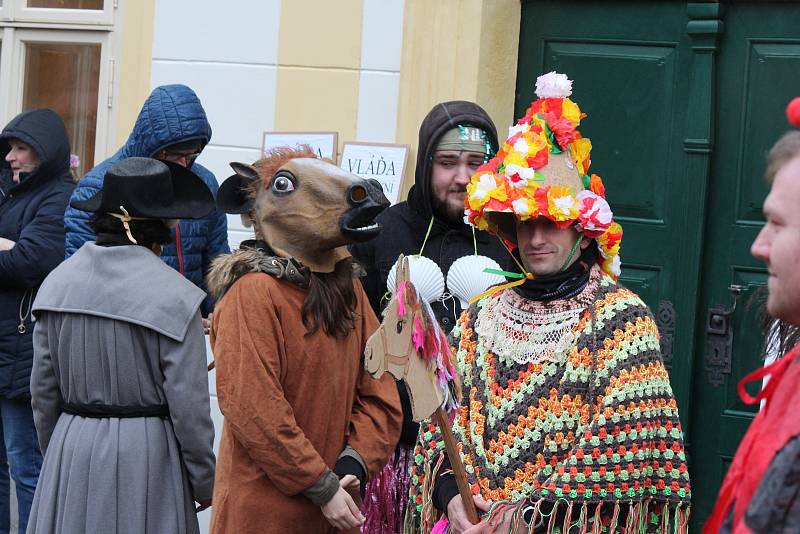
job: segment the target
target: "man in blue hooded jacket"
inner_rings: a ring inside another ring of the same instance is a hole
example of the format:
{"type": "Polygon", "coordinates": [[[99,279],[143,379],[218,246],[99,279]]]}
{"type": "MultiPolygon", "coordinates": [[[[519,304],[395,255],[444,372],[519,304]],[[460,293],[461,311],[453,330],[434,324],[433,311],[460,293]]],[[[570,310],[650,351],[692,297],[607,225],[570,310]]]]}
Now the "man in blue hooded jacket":
{"type": "MultiPolygon", "coordinates": [[[[129,157],[149,157],[178,163],[188,168],[203,179],[216,198],[219,184],[212,172],[194,161],[211,139],[211,128],[199,99],[191,88],[177,84],[156,87],[145,102],[127,141],[115,154],[90,170],[80,181],[71,198],[71,202],[87,199],[101,188],[106,170],[119,161],[129,157]]],[[[227,224],[225,214],[217,209],[205,218],[191,220],[181,220],[174,230],[175,242],[163,248],[162,259],[202,289],[206,290],[204,279],[213,258],[221,254],[230,252],[227,240],[227,224]]],[[[65,214],[66,240],[66,257],[71,256],[84,242],[95,240],[95,235],[89,224],[90,213],[67,207],[65,214]]],[[[213,310],[213,303],[208,296],[201,307],[204,317],[213,310]]]]}

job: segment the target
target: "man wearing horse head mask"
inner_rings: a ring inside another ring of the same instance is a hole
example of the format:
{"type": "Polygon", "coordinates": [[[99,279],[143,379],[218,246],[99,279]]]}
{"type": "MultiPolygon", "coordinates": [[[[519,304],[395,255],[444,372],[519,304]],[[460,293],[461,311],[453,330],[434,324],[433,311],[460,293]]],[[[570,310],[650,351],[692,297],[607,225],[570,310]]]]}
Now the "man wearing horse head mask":
{"type": "Polygon", "coordinates": [[[477,508],[485,514],[476,526],[469,521],[448,461],[440,454],[443,439],[435,426],[422,428],[413,474],[409,521],[422,531],[449,523],[450,533],[549,533],[573,531],[676,532],[686,534],[690,492],[681,428],[675,401],[659,350],[658,331],[650,311],[638,296],[618,284],[621,227],[613,220],[600,177],[588,172],[591,143],[576,130],[584,115],[569,97],[572,83],[564,74],[550,73],[537,79],[537,99],[509,133],[497,156],[477,170],[467,188],[468,222],[503,239],[513,251],[516,272],[506,272],[507,281],[477,296],[460,318],[450,337],[463,381],[463,401],[453,424],[477,508]]]}
{"type": "Polygon", "coordinates": [[[366,481],[380,471],[393,452],[400,434],[401,410],[393,379],[373,380],[362,368],[366,340],[379,325],[357,278],[360,272],[346,245],[373,237],[380,229],[374,218],[389,204],[377,182],[365,180],[318,158],[309,150],[276,149],[252,166],[233,165],[240,178],[227,181],[217,201],[223,211],[245,214],[254,223],[257,239],[215,262],[207,282],[217,301],[211,329],[211,343],[215,358],[218,400],[225,422],[220,446],[211,532],[357,532],[363,521],[357,498],[366,481]]]}

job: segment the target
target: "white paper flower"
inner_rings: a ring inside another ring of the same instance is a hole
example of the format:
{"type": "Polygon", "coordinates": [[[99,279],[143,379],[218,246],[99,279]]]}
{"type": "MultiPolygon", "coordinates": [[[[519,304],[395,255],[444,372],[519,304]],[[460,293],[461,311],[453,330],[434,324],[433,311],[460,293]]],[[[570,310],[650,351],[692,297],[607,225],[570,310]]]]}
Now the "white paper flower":
{"type": "Polygon", "coordinates": [[[528,155],[528,144],[524,137],[520,137],[513,145],[514,150],[524,155],[528,155]]]}
{"type": "Polygon", "coordinates": [[[536,95],[540,98],[566,98],[572,94],[572,81],[568,79],[566,75],[553,71],[537,77],[536,86],[536,95]]]}
{"type": "Polygon", "coordinates": [[[497,186],[495,179],[490,173],[481,175],[478,183],[471,196],[476,199],[482,200],[488,196],[497,186]]]}
{"type": "Polygon", "coordinates": [[[517,199],[512,202],[512,208],[514,213],[522,217],[530,214],[530,211],[528,201],[524,199],[517,199]]]}
{"type": "Polygon", "coordinates": [[[577,200],[580,206],[581,214],[579,218],[582,228],[592,231],[603,230],[609,227],[613,219],[613,215],[610,207],[606,200],[589,190],[584,190],[577,194],[577,200]]]}
{"type": "Polygon", "coordinates": [[[512,137],[518,133],[526,133],[530,128],[530,123],[524,123],[512,126],[509,129],[508,138],[512,137]]]}
{"type": "Polygon", "coordinates": [[[512,164],[506,166],[504,173],[509,179],[510,186],[520,188],[528,185],[528,180],[532,179],[536,172],[535,170],[520,165],[516,165],[512,163],[512,164]],[[511,178],[516,175],[520,178],[515,179],[511,178]]]}
{"type": "Polygon", "coordinates": [[[621,261],[619,255],[612,257],[611,262],[609,267],[614,276],[620,277],[621,271],[621,261]]]}
{"type": "Polygon", "coordinates": [[[564,213],[568,213],[572,210],[575,209],[576,199],[570,195],[565,196],[552,198],[552,201],[557,210],[564,213]]]}

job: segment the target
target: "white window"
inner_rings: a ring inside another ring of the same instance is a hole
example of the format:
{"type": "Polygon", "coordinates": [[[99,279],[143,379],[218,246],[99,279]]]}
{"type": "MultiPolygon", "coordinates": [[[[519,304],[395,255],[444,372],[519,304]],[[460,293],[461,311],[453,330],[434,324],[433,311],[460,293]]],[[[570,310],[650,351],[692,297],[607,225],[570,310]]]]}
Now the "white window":
{"type": "Polygon", "coordinates": [[[113,147],[107,146],[107,140],[113,137],[110,130],[114,95],[114,59],[117,49],[114,28],[115,2],[111,0],[0,0],[0,122],[4,125],[17,114],[28,109],[47,107],[59,113],[66,123],[72,153],[79,155],[80,165],[76,171],[79,176],[105,157],[113,147]]]}

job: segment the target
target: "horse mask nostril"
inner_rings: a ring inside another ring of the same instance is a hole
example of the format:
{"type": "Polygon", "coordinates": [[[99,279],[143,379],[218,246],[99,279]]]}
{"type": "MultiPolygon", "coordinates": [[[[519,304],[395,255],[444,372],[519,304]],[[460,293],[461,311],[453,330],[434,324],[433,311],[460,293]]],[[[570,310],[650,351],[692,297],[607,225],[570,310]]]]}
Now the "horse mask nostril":
{"type": "Polygon", "coordinates": [[[353,203],[358,204],[363,203],[367,199],[369,195],[367,189],[363,186],[359,185],[351,186],[349,194],[350,199],[353,203]]]}

